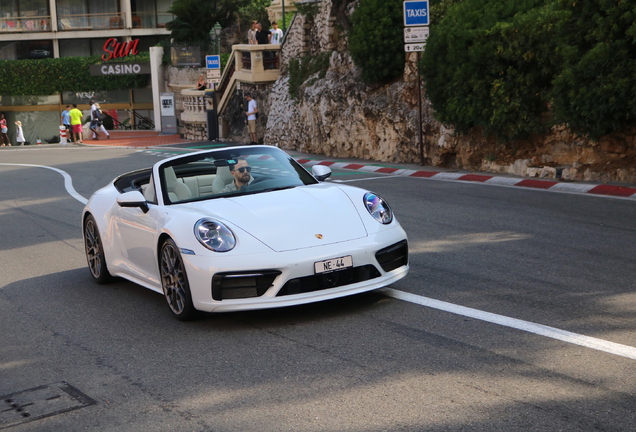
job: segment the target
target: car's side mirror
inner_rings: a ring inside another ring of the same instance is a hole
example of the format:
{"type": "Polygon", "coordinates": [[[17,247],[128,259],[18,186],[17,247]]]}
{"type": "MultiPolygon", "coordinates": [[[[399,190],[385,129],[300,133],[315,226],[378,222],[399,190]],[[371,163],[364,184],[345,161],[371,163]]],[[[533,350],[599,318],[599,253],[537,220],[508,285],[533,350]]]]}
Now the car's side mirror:
{"type": "Polygon", "coordinates": [[[117,197],[116,201],[120,207],[138,207],[145,213],[149,212],[149,208],[146,199],[140,191],[132,191],[121,194],[117,197]]]}
{"type": "Polygon", "coordinates": [[[331,169],[327,166],[323,165],[314,165],[312,168],[312,174],[317,180],[321,182],[325,181],[328,177],[330,177],[332,173],[331,169]]]}

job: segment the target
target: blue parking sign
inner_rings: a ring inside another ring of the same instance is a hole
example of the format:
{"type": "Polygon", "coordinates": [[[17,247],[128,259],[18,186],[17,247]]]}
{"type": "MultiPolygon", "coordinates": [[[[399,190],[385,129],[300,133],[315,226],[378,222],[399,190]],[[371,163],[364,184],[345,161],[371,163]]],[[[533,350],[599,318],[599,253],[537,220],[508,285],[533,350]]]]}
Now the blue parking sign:
{"type": "Polygon", "coordinates": [[[210,55],[206,56],[206,69],[219,69],[221,68],[221,64],[220,57],[219,55],[210,55]]]}
{"type": "Polygon", "coordinates": [[[403,1],[404,19],[404,26],[424,26],[429,25],[429,4],[428,0],[419,0],[415,1],[403,1]]]}

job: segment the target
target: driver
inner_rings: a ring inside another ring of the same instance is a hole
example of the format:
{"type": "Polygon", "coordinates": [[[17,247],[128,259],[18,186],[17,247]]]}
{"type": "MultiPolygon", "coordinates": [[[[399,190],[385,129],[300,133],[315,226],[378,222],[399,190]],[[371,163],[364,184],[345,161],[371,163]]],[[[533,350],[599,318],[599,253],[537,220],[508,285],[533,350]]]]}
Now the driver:
{"type": "Polygon", "coordinates": [[[246,186],[250,185],[254,180],[250,173],[252,168],[244,158],[239,158],[236,164],[232,165],[229,165],[230,172],[235,179],[225,187],[221,192],[227,192],[236,191],[240,190],[246,186]]]}

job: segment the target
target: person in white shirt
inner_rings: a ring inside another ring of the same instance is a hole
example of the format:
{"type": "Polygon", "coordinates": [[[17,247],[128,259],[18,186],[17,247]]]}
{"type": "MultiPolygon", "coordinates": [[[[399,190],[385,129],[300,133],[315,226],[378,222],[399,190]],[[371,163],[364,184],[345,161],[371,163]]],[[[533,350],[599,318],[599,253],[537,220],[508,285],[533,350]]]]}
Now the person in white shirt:
{"type": "Polygon", "coordinates": [[[273,44],[281,44],[283,37],[283,32],[282,30],[278,28],[278,25],[276,21],[272,21],[272,27],[273,27],[270,31],[270,43],[273,44]]]}
{"type": "Polygon", "coordinates": [[[251,94],[246,94],[245,99],[248,103],[247,111],[244,113],[247,117],[248,127],[248,132],[250,137],[251,143],[249,144],[257,144],[256,126],[256,122],[258,111],[257,102],[252,98],[251,94]]]}

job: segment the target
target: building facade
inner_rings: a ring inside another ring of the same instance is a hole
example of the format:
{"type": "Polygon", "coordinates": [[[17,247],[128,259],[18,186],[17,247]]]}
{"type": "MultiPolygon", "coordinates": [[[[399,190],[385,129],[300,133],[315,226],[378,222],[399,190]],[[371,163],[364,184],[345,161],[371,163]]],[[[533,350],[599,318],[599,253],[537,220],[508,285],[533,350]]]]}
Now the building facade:
{"type": "MultiPolygon", "coordinates": [[[[157,43],[170,37],[170,33],[164,26],[174,18],[168,12],[173,0],[1,0],[0,5],[0,60],[32,60],[51,58],[100,55],[104,53],[104,45],[108,39],[115,38],[122,43],[137,40],[138,52],[146,52],[157,43]]],[[[10,136],[14,143],[14,120],[20,120],[23,125],[27,141],[46,140],[57,133],[60,122],[60,115],[66,105],[76,103],[80,109],[88,110],[88,100],[93,99],[99,102],[103,110],[114,117],[119,125],[146,127],[142,118],[154,119],[152,90],[150,86],[144,89],[128,89],[98,92],[77,92],[69,91],[59,95],[23,96],[0,95],[0,112],[4,112],[10,126],[10,136]]]]}

